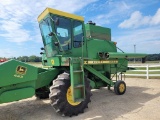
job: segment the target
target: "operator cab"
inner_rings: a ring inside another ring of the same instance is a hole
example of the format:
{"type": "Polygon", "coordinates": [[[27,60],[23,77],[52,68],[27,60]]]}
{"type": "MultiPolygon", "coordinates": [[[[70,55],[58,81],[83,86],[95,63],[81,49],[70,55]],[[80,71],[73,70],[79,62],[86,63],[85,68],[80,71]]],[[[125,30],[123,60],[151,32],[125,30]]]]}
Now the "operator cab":
{"type": "MultiPolygon", "coordinates": [[[[47,8],[38,18],[40,28],[43,41],[47,57],[52,57],[58,54],[58,55],[62,54],[64,55],[69,52],[71,53],[71,52],[74,48],[78,48],[82,47],[83,42],[84,30],[84,19],[83,17],[67,13],[53,9],[49,8],[47,8]]],[[[72,53],[74,53],[73,51],[72,53]]]]}

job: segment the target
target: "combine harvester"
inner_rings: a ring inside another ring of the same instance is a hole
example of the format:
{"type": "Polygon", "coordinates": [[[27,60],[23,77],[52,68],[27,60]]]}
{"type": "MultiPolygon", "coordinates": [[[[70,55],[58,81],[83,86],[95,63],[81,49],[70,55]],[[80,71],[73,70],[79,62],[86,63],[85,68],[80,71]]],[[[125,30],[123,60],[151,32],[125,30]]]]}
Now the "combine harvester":
{"type": "Polygon", "coordinates": [[[51,106],[55,109],[55,111],[65,116],[69,116],[78,115],[79,113],[83,113],[85,108],[87,108],[90,101],[91,93],[91,89],[103,87],[108,87],[109,90],[111,86],[114,87],[114,90],[117,95],[121,95],[125,93],[126,89],[126,85],[124,81],[122,81],[122,75],[119,80],[117,73],[123,74],[128,68],[128,58],[142,58],[146,56],[146,54],[137,54],[131,53],[117,52],[116,42],[111,41],[111,30],[108,28],[97,26],[91,22],[84,24],[84,19],[83,17],[68,13],[49,8],[47,8],[39,15],[38,20],[41,32],[44,48],[41,48],[42,59],[42,63],[45,69],[35,67],[25,63],[14,60],[7,61],[0,64],[0,103],[4,103],[16,101],[34,96],[35,95],[41,99],[49,98],[51,102],[51,106]]]}

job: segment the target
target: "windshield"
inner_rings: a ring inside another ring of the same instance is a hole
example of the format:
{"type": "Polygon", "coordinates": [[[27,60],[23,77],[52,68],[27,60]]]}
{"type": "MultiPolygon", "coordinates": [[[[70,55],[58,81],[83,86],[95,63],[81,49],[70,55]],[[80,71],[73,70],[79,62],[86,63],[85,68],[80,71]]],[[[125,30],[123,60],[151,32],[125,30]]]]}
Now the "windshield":
{"type": "Polygon", "coordinates": [[[61,45],[63,50],[67,50],[71,49],[71,20],[66,18],[54,16],[53,19],[54,21],[58,20],[58,24],[55,24],[55,31],[61,45]]]}

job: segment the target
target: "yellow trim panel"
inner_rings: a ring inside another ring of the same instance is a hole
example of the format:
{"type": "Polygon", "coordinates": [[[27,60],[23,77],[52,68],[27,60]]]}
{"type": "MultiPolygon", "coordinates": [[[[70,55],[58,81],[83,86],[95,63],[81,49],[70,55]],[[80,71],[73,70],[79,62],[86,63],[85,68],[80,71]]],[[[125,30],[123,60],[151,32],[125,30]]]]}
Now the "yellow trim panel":
{"type": "Polygon", "coordinates": [[[45,16],[50,13],[57,15],[66,17],[78,20],[83,21],[84,21],[84,18],[82,16],[78,16],[74,14],[72,14],[65,12],[54,9],[50,8],[46,8],[39,16],[38,18],[38,22],[39,22],[43,19],[44,19],[45,16]]]}
{"type": "MultiPolygon", "coordinates": [[[[102,64],[118,64],[118,60],[103,60],[97,61],[99,60],[92,60],[94,61],[90,60],[86,61],[85,59],[84,64],[85,65],[89,65],[102,64]]],[[[63,61],[65,62],[61,63],[62,66],[69,66],[69,61],[63,61]]]]}
{"type": "Polygon", "coordinates": [[[84,61],[84,64],[117,64],[119,62],[116,60],[105,60],[101,61],[84,61]]]}

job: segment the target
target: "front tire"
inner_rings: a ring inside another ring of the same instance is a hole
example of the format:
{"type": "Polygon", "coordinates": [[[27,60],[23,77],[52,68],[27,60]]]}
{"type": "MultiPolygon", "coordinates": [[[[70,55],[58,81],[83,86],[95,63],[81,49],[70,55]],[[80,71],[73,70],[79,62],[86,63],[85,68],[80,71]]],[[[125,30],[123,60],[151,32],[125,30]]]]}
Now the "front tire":
{"type": "Polygon", "coordinates": [[[64,73],[57,76],[59,77],[57,79],[53,81],[53,85],[50,88],[50,92],[49,97],[51,101],[51,105],[55,110],[55,111],[59,113],[63,116],[69,116],[78,115],[79,113],[83,113],[85,108],[88,108],[88,103],[92,101],[90,101],[91,93],[91,88],[89,82],[89,80],[85,79],[85,90],[86,96],[84,100],[85,101],[83,101],[79,103],[77,102],[73,103],[72,100],[70,103],[68,100],[68,92],[70,92],[70,77],[68,73],[64,73]]]}
{"type": "Polygon", "coordinates": [[[50,94],[49,89],[50,88],[44,87],[37,89],[35,93],[35,96],[39,99],[45,99],[49,98],[49,92],[50,94]]]}

